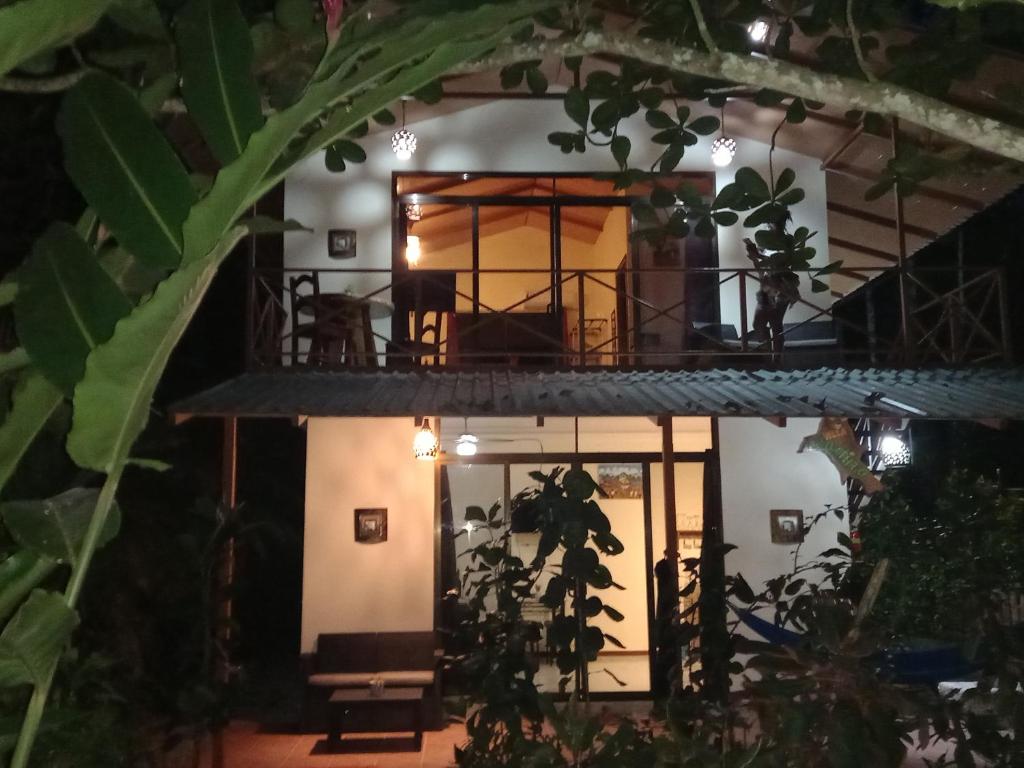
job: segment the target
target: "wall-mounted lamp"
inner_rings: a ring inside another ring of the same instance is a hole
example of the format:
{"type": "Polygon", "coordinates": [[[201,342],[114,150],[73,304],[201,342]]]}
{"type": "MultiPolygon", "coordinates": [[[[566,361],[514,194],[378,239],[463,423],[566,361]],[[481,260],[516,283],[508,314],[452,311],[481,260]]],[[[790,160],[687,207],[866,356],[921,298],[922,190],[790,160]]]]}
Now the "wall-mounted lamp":
{"type": "Polygon", "coordinates": [[[895,434],[887,434],[880,439],[879,452],[881,459],[886,468],[900,468],[910,466],[912,459],[911,449],[906,439],[895,434]]]}
{"type": "Polygon", "coordinates": [[[431,429],[429,419],[424,419],[422,427],[416,433],[413,443],[413,452],[416,459],[426,461],[432,461],[436,460],[439,450],[439,446],[437,438],[431,429]]]}
{"type": "Polygon", "coordinates": [[[748,35],[751,41],[756,44],[760,45],[765,43],[769,36],[771,27],[769,21],[763,18],[759,18],[747,26],[748,35]]]}
{"type": "Polygon", "coordinates": [[[422,254],[420,240],[419,236],[415,235],[407,235],[406,242],[405,256],[408,264],[414,266],[418,263],[422,254]]]}
{"type": "Polygon", "coordinates": [[[405,161],[409,160],[416,151],[417,143],[417,139],[414,133],[406,128],[405,100],[402,100],[402,127],[392,135],[392,148],[399,160],[405,161]]]}

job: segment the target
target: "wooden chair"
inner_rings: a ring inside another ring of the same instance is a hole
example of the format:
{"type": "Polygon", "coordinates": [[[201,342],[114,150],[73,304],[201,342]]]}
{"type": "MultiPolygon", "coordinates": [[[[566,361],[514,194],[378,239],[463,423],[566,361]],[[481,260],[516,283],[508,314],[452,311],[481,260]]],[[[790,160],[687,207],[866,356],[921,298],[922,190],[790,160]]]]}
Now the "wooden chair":
{"type": "Polygon", "coordinates": [[[301,339],[309,339],[309,347],[305,360],[305,364],[327,364],[334,355],[340,360],[344,350],[353,346],[354,341],[353,330],[343,317],[335,317],[331,315],[321,297],[318,272],[313,272],[289,278],[291,329],[291,364],[299,364],[299,343],[301,339]],[[303,291],[302,287],[307,284],[311,287],[308,291],[303,291]],[[312,319],[302,320],[303,315],[312,319]]]}

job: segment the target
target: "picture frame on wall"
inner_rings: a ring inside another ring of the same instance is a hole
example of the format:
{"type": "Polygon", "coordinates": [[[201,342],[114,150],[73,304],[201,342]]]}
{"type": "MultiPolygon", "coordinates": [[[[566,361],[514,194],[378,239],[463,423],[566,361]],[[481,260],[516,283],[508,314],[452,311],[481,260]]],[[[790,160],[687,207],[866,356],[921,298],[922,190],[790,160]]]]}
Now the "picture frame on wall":
{"type": "Polygon", "coordinates": [[[804,530],[803,511],[791,509],[774,509],[770,511],[771,541],[778,544],[797,544],[804,541],[804,530]]]}
{"type": "Polygon", "coordinates": [[[335,259],[347,259],[356,257],[356,231],[349,229],[330,229],[328,232],[328,256],[335,259]]]}
{"type": "Polygon", "coordinates": [[[355,542],[370,544],[387,542],[387,508],[364,508],[355,510],[355,542]]]}
{"type": "Polygon", "coordinates": [[[639,499],[643,498],[642,464],[599,464],[598,469],[598,486],[607,499],[639,499]]]}

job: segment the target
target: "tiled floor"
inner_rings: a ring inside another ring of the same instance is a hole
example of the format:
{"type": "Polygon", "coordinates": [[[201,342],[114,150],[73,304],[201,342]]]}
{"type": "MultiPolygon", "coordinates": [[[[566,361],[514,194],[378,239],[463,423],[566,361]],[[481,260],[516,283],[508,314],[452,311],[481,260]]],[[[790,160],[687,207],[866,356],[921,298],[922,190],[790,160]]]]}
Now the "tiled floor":
{"type": "MultiPolygon", "coordinates": [[[[299,735],[292,733],[270,732],[253,722],[235,721],[229,727],[225,735],[226,768],[446,768],[453,765],[454,747],[465,740],[465,729],[455,724],[442,731],[424,733],[423,748],[418,752],[369,752],[338,754],[317,754],[316,747],[323,737],[316,735],[299,735]]],[[[912,751],[904,764],[905,768],[925,768],[924,757],[934,760],[946,750],[939,747],[933,747],[923,752],[912,751]]]]}

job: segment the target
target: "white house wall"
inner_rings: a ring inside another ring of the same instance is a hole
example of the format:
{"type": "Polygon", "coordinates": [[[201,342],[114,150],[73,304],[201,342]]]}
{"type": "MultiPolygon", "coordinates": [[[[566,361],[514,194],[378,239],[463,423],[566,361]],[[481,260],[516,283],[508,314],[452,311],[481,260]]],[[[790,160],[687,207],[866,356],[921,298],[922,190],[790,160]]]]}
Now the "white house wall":
{"type": "MultiPolygon", "coordinates": [[[[308,268],[390,268],[392,248],[391,217],[392,173],[397,171],[444,172],[608,172],[616,169],[608,150],[590,147],[585,155],[566,155],[546,141],[549,132],[574,128],[558,101],[500,101],[409,123],[419,139],[418,151],[410,161],[399,161],[390,149],[390,131],[378,131],[361,140],[369,159],[339,175],[327,172],[321,154],[298,165],[285,181],[285,215],[314,230],[288,234],[285,243],[285,267],[308,268]],[[334,228],[355,229],[359,240],[355,260],[333,261],[327,255],[327,230],[334,228]]],[[[803,202],[793,207],[794,223],[818,232],[811,244],[819,251],[815,263],[828,264],[825,175],[817,159],[778,149],[775,158],[776,172],[791,166],[807,195],[803,202]]],[[[735,169],[748,164],[767,176],[768,146],[745,139],[739,141],[737,155],[731,167],[717,172],[718,189],[732,181],[735,169]]],[[[741,239],[753,233],[738,226],[720,228],[718,248],[721,267],[749,267],[741,239]]],[[[641,167],[650,166],[659,148],[648,140],[652,131],[639,115],[624,123],[622,132],[633,140],[634,154],[630,161],[641,167]]],[[[386,276],[325,276],[326,290],[352,289],[357,292],[387,285],[386,276]]],[[[709,136],[688,150],[679,171],[711,171],[709,136]]],[[[722,319],[739,326],[738,280],[723,285],[721,301],[722,319]]],[[[796,307],[790,312],[793,319],[813,313],[808,307],[796,307]]],[[[388,333],[389,320],[380,320],[376,329],[382,335],[388,333]]],[[[815,295],[812,300],[828,303],[828,293],[815,295]]],[[[750,280],[748,300],[752,303],[756,288],[750,280]]],[[[808,286],[804,296],[812,298],[808,286]]]]}

